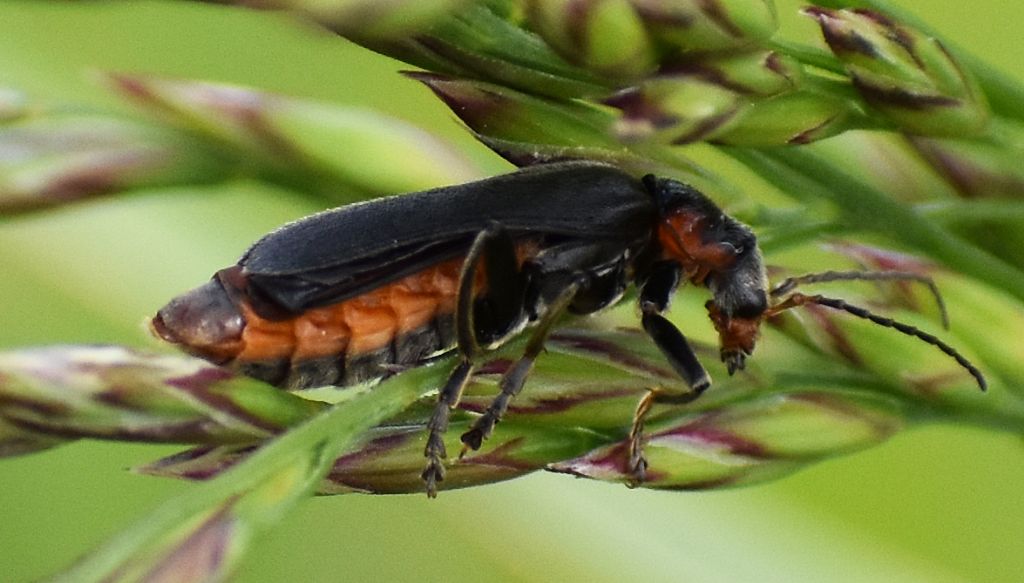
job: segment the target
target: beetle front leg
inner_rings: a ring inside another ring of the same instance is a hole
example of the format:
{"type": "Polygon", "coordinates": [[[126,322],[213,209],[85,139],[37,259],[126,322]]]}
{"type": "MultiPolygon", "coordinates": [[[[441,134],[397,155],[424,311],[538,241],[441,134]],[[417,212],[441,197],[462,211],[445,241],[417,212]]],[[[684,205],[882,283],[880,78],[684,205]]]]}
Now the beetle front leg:
{"type": "Polygon", "coordinates": [[[489,342],[514,325],[516,320],[522,317],[525,279],[518,267],[514,243],[506,231],[496,223],[477,235],[462,265],[456,299],[455,323],[458,351],[462,360],[453,370],[438,396],[438,400],[427,426],[428,434],[424,453],[427,463],[421,475],[429,497],[436,497],[438,483],[444,480],[445,472],[443,460],[447,455],[443,439],[449,424],[450,412],[458,405],[463,391],[471,376],[482,350],[479,335],[483,330],[489,342]],[[481,259],[484,263],[490,289],[487,295],[490,309],[485,322],[478,322],[476,311],[478,298],[473,291],[481,259]]]}
{"type": "Polygon", "coordinates": [[[642,317],[642,324],[645,331],[669,362],[675,371],[686,383],[693,392],[700,394],[710,386],[711,380],[709,376],[681,331],[664,317],[658,314],[644,313],[642,317]]]}
{"type": "Polygon", "coordinates": [[[632,476],[632,480],[626,484],[632,488],[642,483],[646,477],[647,461],[643,451],[643,440],[644,424],[647,414],[654,403],[657,389],[652,389],[647,391],[637,404],[629,436],[628,461],[627,470],[632,476]]]}
{"type": "Polygon", "coordinates": [[[638,404],[629,435],[629,455],[627,471],[633,475],[633,485],[644,482],[647,463],[643,453],[643,433],[645,418],[654,403],[684,404],[694,401],[710,386],[711,380],[689,343],[679,329],[661,315],[668,307],[671,296],[678,285],[681,274],[678,265],[672,262],[656,263],[641,292],[640,303],[643,327],[677,373],[692,391],[681,394],[668,392],[663,389],[652,389],[645,394],[638,404]]]}
{"type": "Polygon", "coordinates": [[[681,270],[676,262],[659,262],[654,265],[649,276],[642,289],[639,302],[642,314],[643,328],[662,352],[673,368],[694,392],[701,393],[710,385],[710,377],[696,356],[692,348],[678,328],[660,314],[668,309],[671,297],[680,282],[681,270]]]}
{"type": "Polygon", "coordinates": [[[662,389],[651,389],[644,396],[638,405],[632,424],[629,436],[629,455],[627,471],[633,475],[633,485],[641,483],[645,480],[647,462],[643,452],[643,432],[645,417],[654,403],[677,404],[687,404],[697,399],[711,385],[710,377],[699,361],[692,348],[679,330],[660,314],[644,313],[643,324],[645,330],[668,360],[675,370],[690,388],[690,392],[680,394],[666,391],[662,389]]]}
{"type": "Polygon", "coordinates": [[[421,475],[426,487],[427,496],[431,498],[436,497],[438,483],[444,480],[445,474],[445,468],[442,460],[447,457],[446,449],[443,438],[449,424],[450,412],[458,403],[474,368],[474,364],[467,360],[463,360],[453,370],[444,386],[439,393],[438,400],[427,426],[428,434],[424,454],[428,461],[421,475]]]}
{"type": "Polygon", "coordinates": [[[643,452],[645,418],[654,403],[685,404],[696,400],[711,385],[710,377],[697,358],[692,348],[679,330],[666,319],[658,314],[643,313],[643,325],[645,330],[678,373],[690,388],[690,392],[680,394],[659,389],[652,389],[647,392],[638,404],[629,435],[629,454],[627,471],[633,476],[630,486],[640,485],[645,479],[647,461],[643,452]]]}

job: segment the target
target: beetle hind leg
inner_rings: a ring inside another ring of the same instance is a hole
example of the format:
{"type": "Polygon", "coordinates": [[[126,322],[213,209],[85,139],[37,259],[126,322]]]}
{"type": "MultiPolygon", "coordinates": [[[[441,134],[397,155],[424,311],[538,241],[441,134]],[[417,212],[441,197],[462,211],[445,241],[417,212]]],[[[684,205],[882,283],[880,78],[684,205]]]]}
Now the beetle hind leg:
{"type": "Polygon", "coordinates": [[[438,483],[444,480],[445,472],[443,460],[447,455],[443,437],[448,427],[450,412],[457,404],[474,368],[470,362],[464,360],[454,368],[446,383],[439,393],[438,401],[427,425],[428,433],[424,454],[428,461],[421,475],[424,480],[428,497],[436,497],[438,483]]]}
{"type": "Polygon", "coordinates": [[[506,371],[499,382],[501,391],[488,407],[482,416],[477,419],[469,430],[462,435],[461,439],[465,446],[462,453],[469,449],[477,450],[491,433],[505,412],[511,399],[521,391],[536,359],[544,349],[544,344],[557,319],[565,312],[581,287],[582,282],[576,278],[564,287],[550,304],[531,336],[523,355],[506,371]]]}
{"type": "Polygon", "coordinates": [[[489,343],[515,325],[516,320],[522,317],[525,285],[525,276],[519,271],[513,240],[500,225],[495,224],[478,234],[465,258],[460,274],[456,301],[455,324],[456,348],[462,359],[453,371],[439,394],[437,403],[427,425],[428,435],[424,452],[427,462],[422,474],[428,496],[435,497],[438,485],[445,477],[444,460],[447,454],[443,438],[449,424],[450,413],[457,405],[480,356],[486,350],[480,345],[489,343]],[[484,265],[490,289],[484,298],[478,298],[473,291],[481,261],[484,265]],[[486,305],[488,309],[476,312],[480,304],[486,305]]]}

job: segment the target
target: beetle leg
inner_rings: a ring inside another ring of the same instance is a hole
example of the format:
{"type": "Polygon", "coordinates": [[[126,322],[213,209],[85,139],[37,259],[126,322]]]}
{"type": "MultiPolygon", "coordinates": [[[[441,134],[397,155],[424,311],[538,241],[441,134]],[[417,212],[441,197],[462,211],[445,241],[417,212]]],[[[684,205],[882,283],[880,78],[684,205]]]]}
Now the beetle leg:
{"type": "Polygon", "coordinates": [[[532,286],[521,288],[525,294],[523,308],[530,313],[531,318],[540,318],[523,355],[508,369],[499,382],[500,392],[484,413],[461,438],[465,446],[463,455],[467,448],[478,449],[504,414],[511,399],[521,391],[537,357],[543,350],[544,343],[557,319],[565,312],[589,313],[614,302],[621,294],[625,287],[624,263],[626,259],[622,244],[598,244],[590,241],[568,243],[550,247],[531,259],[527,268],[532,286]]]}
{"type": "Polygon", "coordinates": [[[457,348],[464,361],[470,361],[481,351],[475,334],[474,301],[473,289],[480,260],[483,256],[488,240],[494,236],[490,228],[477,235],[461,267],[456,300],[455,321],[457,348]]]}
{"type": "Polygon", "coordinates": [[[462,393],[475,368],[475,362],[484,350],[480,345],[479,335],[483,333],[490,340],[512,326],[523,312],[524,278],[518,268],[514,242],[501,225],[495,224],[477,235],[462,265],[457,293],[455,318],[457,348],[462,360],[453,370],[438,396],[438,400],[427,426],[428,433],[424,454],[428,461],[421,475],[425,483],[428,496],[435,497],[438,483],[444,480],[445,473],[443,461],[447,454],[443,439],[449,423],[450,413],[458,404],[462,393]],[[487,297],[489,310],[483,322],[477,323],[476,312],[478,301],[473,290],[481,259],[485,265],[489,286],[487,297]]]}
{"type": "Polygon", "coordinates": [[[674,369],[693,391],[699,394],[710,385],[710,377],[699,361],[683,334],[672,324],[660,314],[668,309],[671,297],[679,283],[681,272],[679,266],[674,262],[661,262],[655,264],[650,275],[644,284],[639,301],[642,313],[642,323],[645,330],[665,356],[674,369]]]}
{"type": "Polygon", "coordinates": [[[630,487],[634,487],[645,481],[646,477],[647,461],[643,451],[643,442],[644,422],[649,411],[655,402],[656,388],[647,391],[637,404],[629,436],[628,461],[627,470],[633,478],[626,484],[630,487]]]}
{"type": "Polygon", "coordinates": [[[543,316],[532,333],[523,356],[508,369],[499,381],[500,393],[492,402],[481,417],[476,420],[470,429],[460,437],[464,444],[463,455],[468,448],[476,450],[491,433],[505,412],[511,399],[521,391],[536,359],[543,350],[545,341],[558,318],[564,313],[583,284],[583,276],[575,277],[563,287],[554,300],[549,303],[543,316]]]}
{"type": "Polygon", "coordinates": [[[686,339],[679,329],[660,314],[644,313],[641,318],[644,329],[664,355],[675,371],[686,383],[693,392],[700,394],[710,386],[711,381],[709,376],[686,339]]]}
{"type": "Polygon", "coordinates": [[[485,349],[493,348],[495,344],[500,344],[509,333],[517,329],[517,325],[525,319],[524,304],[527,278],[520,269],[514,241],[499,224],[493,224],[486,232],[483,253],[483,266],[486,274],[487,288],[484,297],[467,300],[466,305],[473,307],[472,312],[474,322],[471,328],[479,343],[484,344],[485,349]]]}
{"type": "Polygon", "coordinates": [[[462,266],[456,303],[456,330],[458,349],[466,360],[472,360],[482,352],[480,335],[489,344],[512,328],[522,318],[526,280],[519,267],[513,240],[500,224],[495,223],[477,235],[462,266]],[[482,259],[488,283],[488,289],[485,297],[479,299],[474,293],[474,286],[482,259]]]}
{"type": "Polygon", "coordinates": [[[668,309],[672,296],[680,283],[682,270],[678,263],[673,261],[662,261],[654,263],[646,280],[643,284],[640,296],[640,305],[643,313],[662,313],[668,309]]]}
{"type": "Polygon", "coordinates": [[[631,477],[627,482],[628,487],[637,487],[645,481],[648,464],[644,452],[644,432],[646,418],[654,404],[663,404],[682,405],[690,403],[699,398],[702,393],[703,389],[681,394],[667,391],[661,388],[650,388],[638,402],[628,437],[628,455],[626,471],[631,477]]]}
{"type": "Polygon", "coordinates": [[[439,393],[438,401],[427,425],[428,433],[424,454],[428,461],[421,475],[425,483],[428,497],[435,498],[437,493],[437,483],[443,481],[445,476],[445,470],[443,460],[447,455],[443,437],[448,428],[450,411],[456,406],[475,366],[469,361],[464,359],[453,370],[444,386],[439,393]]]}
{"type": "Polygon", "coordinates": [[[647,465],[643,452],[643,432],[645,418],[654,403],[686,404],[696,399],[711,385],[709,376],[681,331],[659,313],[667,309],[672,294],[680,281],[680,270],[677,264],[669,262],[655,264],[641,292],[640,302],[643,327],[674,369],[690,388],[690,392],[682,394],[667,392],[663,389],[653,389],[647,392],[638,404],[629,435],[629,455],[627,471],[633,475],[633,485],[643,482],[647,465]]]}

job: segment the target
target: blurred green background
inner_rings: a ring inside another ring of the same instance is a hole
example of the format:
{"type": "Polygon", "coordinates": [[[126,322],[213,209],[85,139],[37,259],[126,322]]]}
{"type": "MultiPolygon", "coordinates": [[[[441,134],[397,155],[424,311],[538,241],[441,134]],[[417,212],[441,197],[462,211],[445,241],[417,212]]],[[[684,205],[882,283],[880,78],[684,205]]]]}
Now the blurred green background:
{"type": "MultiPolygon", "coordinates": [[[[1024,450],[1019,438],[972,428],[918,427],[873,450],[829,462],[771,484],[730,491],[699,493],[650,492],[539,474],[497,486],[443,494],[433,502],[422,496],[320,498],[305,503],[270,534],[257,541],[238,574],[237,581],[461,580],[724,581],[1024,581],[1024,450]]],[[[95,83],[89,72],[104,70],[142,72],[237,83],[297,96],[371,107],[407,120],[451,140],[486,169],[496,172],[508,167],[467,136],[444,107],[420,86],[393,73],[402,65],[279,15],[176,2],[51,2],[4,0],[0,5],[0,85],[22,89],[34,100],[59,105],[125,107],[95,83]]],[[[309,200],[245,183],[199,189],[160,189],[0,222],[0,346],[109,342],[153,347],[142,321],[171,296],[204,280],[215,270],[234,261],[252,240],[282,222],[319,209],[309,200]]],[[[0,580],[28,581],[58,570],[188,484],[131,475],[124,469],[173,452],[180,448],[82,442],[32,456],[0,461],[0,580]]],[[[901,3],[992,64],[1018,78],[1024,78],[1024,51],[1019,42],[1024,5],[1006,0],[979,1],[931,0],[901,3]]],[[[795,17],[796,3],[779,2],[786,32],[812,39],[814,26],[795,17]]]]}

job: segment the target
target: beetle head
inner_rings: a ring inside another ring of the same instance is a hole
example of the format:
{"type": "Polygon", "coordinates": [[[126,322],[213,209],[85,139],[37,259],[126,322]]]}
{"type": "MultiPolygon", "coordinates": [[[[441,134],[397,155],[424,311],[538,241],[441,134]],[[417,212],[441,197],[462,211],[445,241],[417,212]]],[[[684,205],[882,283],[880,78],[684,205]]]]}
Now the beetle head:
{"type": "Polygon", "coordinates": [[[727,215],[708,198],[692,187],[674,180],[649,176],[644,177],[644,183],[655,199],[660,219],[657,235],[664,258],[677,262],[693,284],[706,286],[712,292],[712,300],[706,304],[710,318],[719,334],[721,354],[730,374],[745,367],[745,357],[752,353],[768,306],[768,283],[756,237],[749,227],[727,215]]]}

